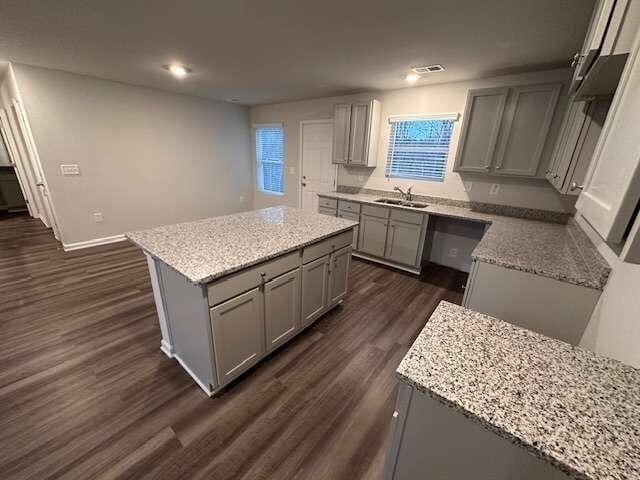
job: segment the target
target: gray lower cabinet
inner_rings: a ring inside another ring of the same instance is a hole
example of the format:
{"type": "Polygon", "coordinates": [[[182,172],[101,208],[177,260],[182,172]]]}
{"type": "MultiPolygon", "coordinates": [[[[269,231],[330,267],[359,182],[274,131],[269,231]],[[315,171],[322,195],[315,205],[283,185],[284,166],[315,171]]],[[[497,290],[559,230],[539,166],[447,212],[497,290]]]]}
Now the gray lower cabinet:
{"type": "Polygon", "coordinates": [[[340,301],[346,296],[347,291],[349,264],[350,266],[351,247],[345,247],[333,253],[330,259],[329,281],[328,294],[328,306],[334,305],[340,301]]]}
{"type": "Polygon", "coordinates": [[[302,322],[304,327],[309,324],[323,313],[327,303],[327,293],[329,270],[330,255],[326,255],[302,266],[302,322]]]}
{"type": "Polygon", "coordinates": [[[422,249],[420,247],[423,240],[422,231],[422,225],[418,225],[394,220],[390,220],[387,235],[386,252],[385,256],[388,260],[407,265],[416,266],[419,261],[418,256],[422,249]]]}
{"type": "Polygon", "coordinates": [[[300,268],[272,280],[265,284],[264,291],[265,313],[266,349],[270,352],[285,342],[295,334],[300,325],[300,268]]]}
{"type": "MultiPolygon", "coordinates": [[[[338,211],[338,217],[360,222],[360,215],[357,213],[341,211],[338,211]]],[[[352,250],[358,250],[359,226],[355,226],[353,230],[353,235],[352,250]]],[[[321,210],[320,213],[324,213],[321,210]]]]}
{"type": "Polygon", "coordinates": [[[373,216],[362,214],[360,218],[359,246],[358,250],[364,253],[384,258],[387,235],[388,221],[389,220],[373,216]]]}
{"type": "Polygon", "coordinates": [[[265,351],[265,337],[263,311],[263,296],[260,288],[255,288],[249,291],[223,303],[211,309],[211,320],[213,339],[215,346],[215,358],[219,383],[224,384],[236,377],[258,361],[265,351]]]}

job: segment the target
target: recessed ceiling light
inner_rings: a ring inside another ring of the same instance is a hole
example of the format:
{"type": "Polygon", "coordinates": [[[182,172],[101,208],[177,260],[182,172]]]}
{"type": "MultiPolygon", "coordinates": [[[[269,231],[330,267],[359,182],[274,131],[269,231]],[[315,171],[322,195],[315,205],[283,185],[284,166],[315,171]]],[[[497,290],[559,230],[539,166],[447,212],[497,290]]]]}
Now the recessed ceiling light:
{"type": "Polygon", "coordinates": [[[183,78],[187,75],[193,71],[191,69],[180,64],[170,64],[162,66],[177,78],[183,78]]]}
{"type": "Polygon", "coordinates": [[[416,73],[411,73],[407,75],[406,74],[405,79],[407,82],[412,84],[416,82],[420,79],[420,75],[416,73]]]}
{"type": "Polygon", "coordinates": [[[412,67],[411,69],[414,73],[418,74],[433,73],[445,71],[445,68],[440,64],[433,64],[435,65],[420,66],[412,67]]]}

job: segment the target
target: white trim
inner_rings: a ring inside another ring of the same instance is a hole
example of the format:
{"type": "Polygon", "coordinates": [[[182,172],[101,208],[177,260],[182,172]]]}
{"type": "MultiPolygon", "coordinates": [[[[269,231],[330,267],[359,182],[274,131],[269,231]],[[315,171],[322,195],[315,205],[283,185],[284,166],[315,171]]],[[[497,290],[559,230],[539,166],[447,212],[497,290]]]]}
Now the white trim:
{"type": "Polygon", "coordinates": [[[397,115],[393,115],[388,117],[388,122],[392,123],[404,121],[413,121],[428,120],[432,119],[437,120],[449,120],[458,121],[460,117],[460,113],[442,113],[438,114],[419,114],[397,115]]]}
{"type": "Polygon", "coordinates": [[[170,358],[174,358],[174,354],[172,346],[164,339],[162,339],[160,349],[166,356],[170,358]]]}
{"type": "Polygon", "coordinates": [[[254,129],[261,128],[284,128],[284,122],[273,122],[269,123],[258,123],[252,124],[252,128],[254,129]]]}
{"type": "Polygon", "coordinates": [[[126,240],[125,234],[121,234],[108,237],[98,238],[85,241],[70,243],[63,243],[63,251],[71,251],[86,248],[103,245],[114,243],[126,240]]]}
{"type": "MultiPolygon", "coordinates": [[[[303,129],[305,125],[324,124],[330,124],[333,126],[334,121],[331,117],[326,119],[302,120],[299,124],[299,144],[298,167],[298,208],[302,209],[303,195],[302,185],[303,167],[303,129]]],[[[336,191],[338,178],[338,164],[335,164],[333,187],[336,191]]],[[[332,142],[335,134],[334,128],[332,134],[332,142]]]]}
{"type": "Polygon", "coordinates": [[[215,390],[210,390],[209,385],[203,383],[183,361],[177,354],[173,354],[173,357],[192,378],[195,382],[209,397],[213,396],[215,390]]]}
{"type": "Polygon", "coordinates": [[[359,252],[352,252],[352,256],[373,262],[381,264],[397,269],[401,270],[417,275],[421,275],[421,270],[419,269],[401,265],[396,263],[386,261],[378,257],[372,256],[359,252]]]}

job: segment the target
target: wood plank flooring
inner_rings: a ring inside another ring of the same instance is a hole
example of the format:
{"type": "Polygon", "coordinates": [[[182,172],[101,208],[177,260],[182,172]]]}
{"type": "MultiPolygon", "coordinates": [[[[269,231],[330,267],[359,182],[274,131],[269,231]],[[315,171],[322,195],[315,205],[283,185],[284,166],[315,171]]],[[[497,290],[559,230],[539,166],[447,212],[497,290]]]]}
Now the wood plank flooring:
{"type": "Polygon", "coordinates": [[[160,335],[145,259],[139,250],[126,242],[66,253],[39,221],[22,216],[0,220],[0,477],[4,479],[110,479],[115,478],[206,479],[380,479],[397,383],[393,372],[440,299],[460,303],[466,274],[430,264],[421,278],[355,260],[351,263],[350,292],[346,302],[213,399],[209,399],[177,364],[159,351],[160,335]]]}

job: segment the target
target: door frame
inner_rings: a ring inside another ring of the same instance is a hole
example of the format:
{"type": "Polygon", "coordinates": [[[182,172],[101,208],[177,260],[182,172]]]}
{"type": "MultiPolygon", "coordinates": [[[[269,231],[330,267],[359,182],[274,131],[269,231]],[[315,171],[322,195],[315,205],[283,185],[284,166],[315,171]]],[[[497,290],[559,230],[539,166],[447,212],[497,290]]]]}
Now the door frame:
{"type": "Polygon", "coordinates": [[[24,198],[27,204],[27,208],[30,216],[36,218],[38,217],[37,205],[32,195],[29,182],[25,172],[24,173],[22,162],[17,151],[12,132],[8,123],[8,118],[4,108],[0,108],[0,134],[5,144],[10,160],[15,172],[24,198]]]}
{"type": "Polygon", "coordinates": [[[35,142],[26,112],[20,100],[14,97],[11,101],[12,105],[15,110],[18,122],[19,132],[23,137],[23,141],[26,148],[27,160],[31,163],[36,181],[35,190],[39,197],[45,210],[43,213],[47,218],[49,225],[53,230],[54,236],[57,240],[61,239],[56,215],[50,191],[39,156],[35,142]]]}
{"type": "MultiPolygon", "coordinates": [[[[304,126],[308,125],[325,124],[331,124],[333,128],[334,121],[333,118],[325,118],[327,119],[304,120],[300,121],[299,130],[299,144],[298,167],[298,208],[303,209],[303,189],[302,185],[303,181],[303,166],[304,162],[303,155],[303,134],[304,126]]],[[[334,183],[333,189],[337,188],[338,176],[338,166],[340,165],[335,164],[334,183]]]]}

